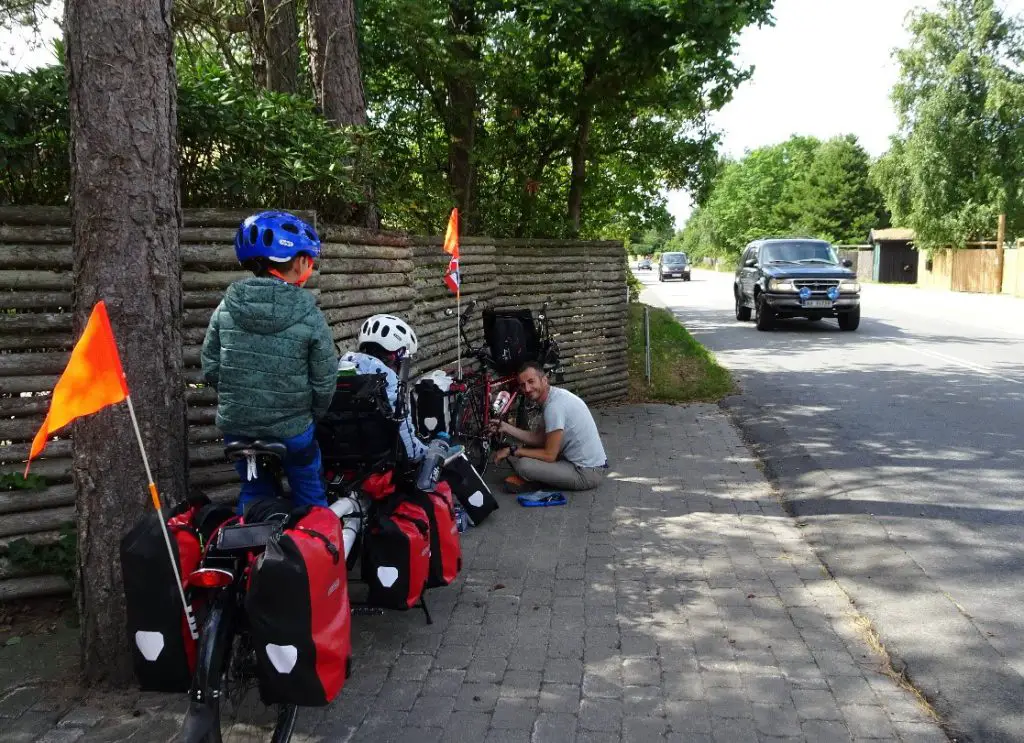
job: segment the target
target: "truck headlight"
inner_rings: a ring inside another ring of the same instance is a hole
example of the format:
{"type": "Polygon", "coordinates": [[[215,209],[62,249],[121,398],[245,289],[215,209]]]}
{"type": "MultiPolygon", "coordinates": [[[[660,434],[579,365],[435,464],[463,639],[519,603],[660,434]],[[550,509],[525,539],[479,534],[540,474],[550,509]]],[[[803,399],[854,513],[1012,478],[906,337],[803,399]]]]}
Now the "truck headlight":
{"type": "Polygon", "coordinates": [[[769,290],[783,292],[794,292],[798,291],[791,279],[771,279],[768,284],[769,290]]]}
{"type": "Polygon", "coordinates": [[[854,280],[842,280],[839,284],[839,290],[843,293],[860,293],[860,284],[854,280]]]}

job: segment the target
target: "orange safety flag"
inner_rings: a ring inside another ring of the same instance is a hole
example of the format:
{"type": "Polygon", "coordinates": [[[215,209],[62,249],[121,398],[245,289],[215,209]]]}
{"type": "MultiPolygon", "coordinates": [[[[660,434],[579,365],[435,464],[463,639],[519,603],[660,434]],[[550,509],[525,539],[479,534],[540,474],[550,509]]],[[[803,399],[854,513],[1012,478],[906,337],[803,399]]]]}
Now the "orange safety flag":
{"type": "Polygon", "coordinates": [[[94,308],[82,336],[74,348],[66,368],[54,388],[48,413],[33,441],[25,473],[27,477],[30,463],[45,447],[48,437],[74,420],[94,413],[107,406],[123,401],[129,393],[104,301],[99,301],[94,308]]]}
{"type": "Polygon", "coordinates": [[[444,280],[451,292],[459,294],[461,282],[461,274],[459,264],[459,242],[458,209],[454,208],[451,213],[444,241],[444,251],[451,256],[444,280]]]}
{"type": "Polygon", "coordinates": [[[459,254],[459,233],[458,220],[459,214],[457,208],[453,208],[448,224],[444,241],[444,252],[457,258],[459,254]]]}

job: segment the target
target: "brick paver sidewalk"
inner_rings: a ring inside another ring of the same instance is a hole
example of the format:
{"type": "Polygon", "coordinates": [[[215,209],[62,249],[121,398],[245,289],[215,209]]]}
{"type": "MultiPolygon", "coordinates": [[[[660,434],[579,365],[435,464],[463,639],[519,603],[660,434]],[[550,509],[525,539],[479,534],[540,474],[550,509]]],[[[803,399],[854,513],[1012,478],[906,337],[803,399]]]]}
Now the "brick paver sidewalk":
{"type": "MultiPolygon", "coordinates": [[[[464,538],[465,570],[458,584],[430,593],[435,624],[427,626],[419,612],[355,618],[354,630],[355,671],[338,701],[326,709],[301,711],[299,741],[505,742],[706,741],[946,741],[946,737],[909,694],[879,672],[880,660],[861,635],[850,602],[821,568],[793,520],[787,517],[737,433],[717,407],[643,405],[602,410],[597,419],[614,467],[607,483],[592,493],[572,495],[567,507],[524,509],[502,493],[502,509],[464,538]]],[[[146,694],[138,703],[137,716],[110,716],[90,705],[78,706],[47,733],[39,710],[19,714],[16,704],[0,701],[0,740],[86,741],[163,739],[180,720],[181,701],[146,694]]]]}

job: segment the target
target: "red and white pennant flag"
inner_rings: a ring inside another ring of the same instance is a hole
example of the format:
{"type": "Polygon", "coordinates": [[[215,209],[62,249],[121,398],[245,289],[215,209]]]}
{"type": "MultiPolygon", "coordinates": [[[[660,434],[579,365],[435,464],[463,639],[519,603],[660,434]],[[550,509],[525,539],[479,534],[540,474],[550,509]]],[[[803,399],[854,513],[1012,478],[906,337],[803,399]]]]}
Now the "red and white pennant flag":
{"type": "Polygon", "coordinates": [[[459,265],[459,240],[458,209],[454,208],[451,213],[446,232],[444,243],[444,251],[451,256],[444,280],[450,291],[458,295],[460,294],[461,276],[459,265]]]}

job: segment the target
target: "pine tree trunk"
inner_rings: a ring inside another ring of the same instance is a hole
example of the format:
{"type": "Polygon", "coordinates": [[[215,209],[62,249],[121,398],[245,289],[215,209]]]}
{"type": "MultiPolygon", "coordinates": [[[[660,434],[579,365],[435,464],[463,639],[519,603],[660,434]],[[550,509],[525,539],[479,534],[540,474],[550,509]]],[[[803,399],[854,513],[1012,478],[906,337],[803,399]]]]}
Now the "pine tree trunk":
{"type": "Polygon", "coordinates": [[[354,0],[308,0],[308,47],[315,97],[325,117],[343,126],[350,125],[364,126],[368,123],[360,63],[354,0]]]}
{"type": "Polygon", "coordinates": [[[592,88],[595,82],[599,66],[598,57],[593,57],[585,63],[578,101],[578,107],[575,125],[575,135],[570,154],[571,164],[570,186],[567,212],[569,234],[574,237],[579,234],[581,224],[582,208],[585,186],[587,161],[589,157],[589,140],[592,127],[594,108],[594,94],[592,88]]]}
{"type": "Polygon", "coordinates": [[[579,234],[581,224],[582,206],[586,175],[586,163],[588,155],[589,138],[591,127],[591,115],[589,109],[583,109],[580,113],[571,154],[571,173],[570,188],[568,200],[568,218],[570,235],[575,236],[579,234]]]}
{"type": "MultiPolygon", "coordinates": [[[[340,126],[366,126],[368,122],[365,96],[361,73],[356,12],[354,0],[307,0],[309,62],[315,98],[324,116],[340,126]]],[[[351,222],[372,229],[379,229],[381,224],[380,215],[376,206],[373,185],[368,183],[364,185],[363,202],[349,218],[351,222]]]]}
{"type": "Polygon", "coordinates": [[[267,57],[266,22],[263,0],[245,0],[246,14],[245,18],[247,31],[250,43],[251,63],[254,84],[261,88],[267,87],[268,80],[267,57]]]}
{"type": "Polygon", "coordinates": [[[465,224],[472,225],[476,219],[473,212],[474,196],[474,172],[472,157],[475,142],[478,93],[475,83],[475,71],[478,55],[476,43],[480,25],[474,0],[450,0],[450,32],[452,39],[452,71],[446,82],[449,105],[449,120],[447,124],[449,139],[449,183],[455,203],[465,224]]]}
{"type": "MultiPolygon", "coordinates": [[[[180,215],[176,139],[176,82],[170,0],[66,0],[65,21],[71,136],[71,179],[76,327],[80,330],[98,299],[106,302],[154,476],[166,504],[183,497],[187,483],[187,434],[182,361],[181,311],[182,304],[179,238],[180,215]]],[[[78,600],[81,616],[82,661],[87,683],[130,684],[129,639],[126,634],[118,542],[150,505],[144,470],[125,404],[119,404],[76,423],[74,433],[74,468],[78,517],[78,600]]]]}
{"type": "Polygon", "coordinates": [[[295,0],[265,0],[267,88],[273,91],[287,93],[296,93],[298,88],[299,47],[298,42],[298,26],[295,0]]]}

